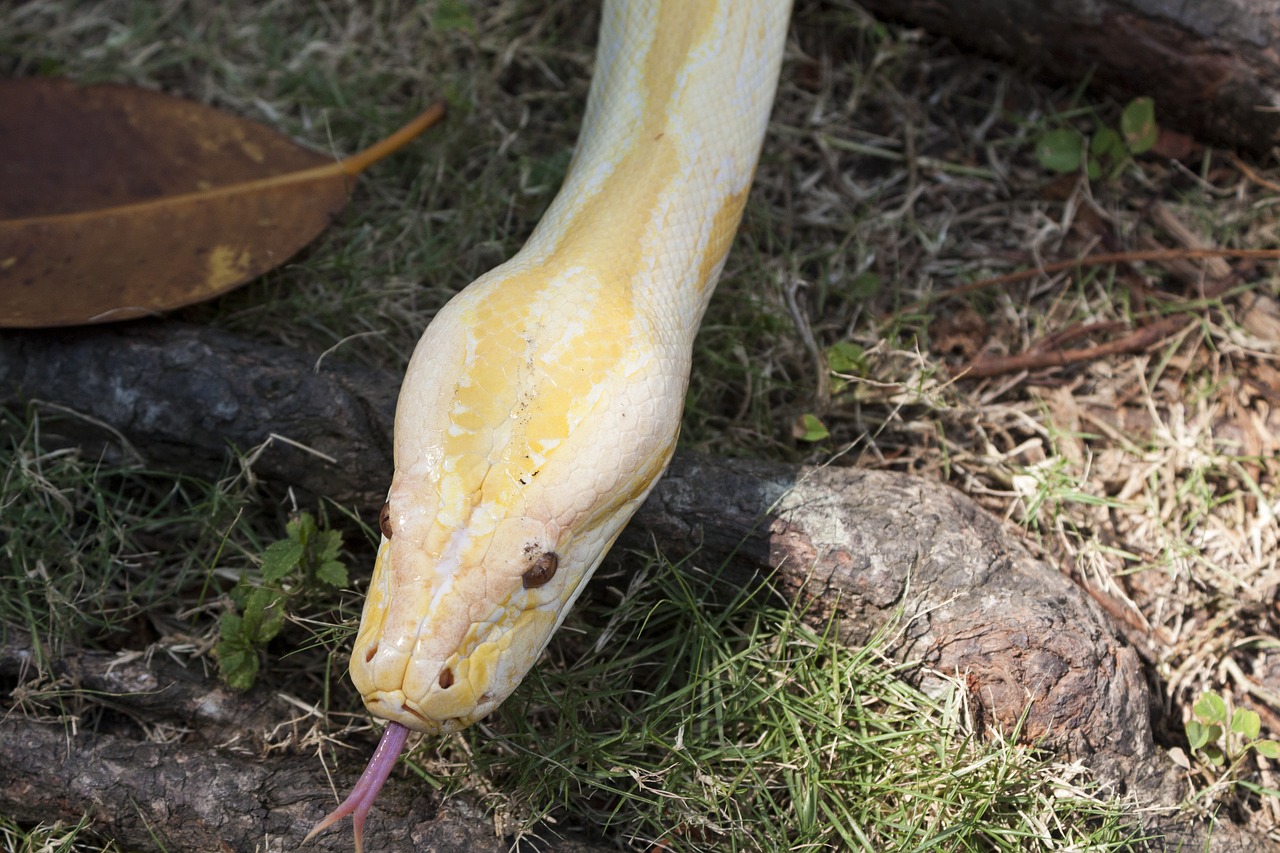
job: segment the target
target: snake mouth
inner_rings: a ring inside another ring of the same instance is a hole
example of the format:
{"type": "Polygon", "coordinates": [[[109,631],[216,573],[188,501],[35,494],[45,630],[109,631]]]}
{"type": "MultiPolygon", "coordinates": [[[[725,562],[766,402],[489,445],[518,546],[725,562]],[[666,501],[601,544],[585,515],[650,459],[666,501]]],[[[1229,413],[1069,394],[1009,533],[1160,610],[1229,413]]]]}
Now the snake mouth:
{"type": "Polygon", "coordinates": [[[421,720],[424,725],[434,725],[434,721],[429,720],[419,712],[412,708],[406,703],[402,702],[400,708],[401,712],[409,714],[418,719],[421,720]]]}
{"type": "Polygon", "coordinates": [[[375,716],[401,725],[415,731],[430,735],[440,735],[454,733],[467,727],[475,719],[464,717],[450,717],[438,719],[430,717],[414,706],[398,691],[392,694],[382,693],[365,700],[366,709],[375,716]]]}

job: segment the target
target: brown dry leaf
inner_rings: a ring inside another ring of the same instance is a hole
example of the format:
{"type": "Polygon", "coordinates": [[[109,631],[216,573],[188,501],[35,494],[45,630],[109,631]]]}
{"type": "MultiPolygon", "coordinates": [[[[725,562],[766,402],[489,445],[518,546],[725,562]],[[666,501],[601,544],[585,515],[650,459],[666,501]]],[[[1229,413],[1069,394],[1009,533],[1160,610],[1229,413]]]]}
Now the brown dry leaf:
{"type": "Polygon", "coordinates": [[[1268,295],[1259,293],[1245,293],[1240,300],[1240,323],[1247,331],[1268,343],[1280,342],[1280,301],[1268,295]]]}
{"type": "Polygon", "coordinates": [[[939,312],[938,319],[930,325],[930,349],[935,353],[947,355],[956,355],[967,361],[972,359],[984,346],[989,336],[989,327],[987,321],[977,312],[967,306],[950,313],[939,312]]]}
{"type": "Polygon", "coordinates": [[[141,89],[117,85],[80,86],[69,81],[34,78],[0,82],[0,326],[29,327],[68,325],[121,320],[188,305],[221,294],[281,264],[317,236],[345,205],[353,177],[436,122],[445,110],[440,102],[388,138],[343,161],[305,149],[268,128],[200,104],[141,89]]]}

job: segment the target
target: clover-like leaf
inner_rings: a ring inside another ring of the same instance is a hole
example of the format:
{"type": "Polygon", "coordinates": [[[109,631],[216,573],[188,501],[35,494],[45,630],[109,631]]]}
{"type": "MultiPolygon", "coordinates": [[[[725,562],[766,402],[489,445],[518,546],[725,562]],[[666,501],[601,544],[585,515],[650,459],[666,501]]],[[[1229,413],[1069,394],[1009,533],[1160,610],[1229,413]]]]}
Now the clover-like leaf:
{"type": "Polygon", "coordinates": [[[863,347],[848,341],[840,341],[827,348],[826,355],[828,368],[834,376],[831,390],[838,393],[847,385],[850,377],[865,377],[869,371],[869,364],[863,347]]]}
{"type": "Polygon", "coordinates": [[[829,431],[819,418],[810,413],[804,413],[793,428],[793,434],[798,440],[809,442],[821,441],[829,437],[829,431]]]}
{"type": "Polygon", "coordinates": [[[1069,128],[1062,128],[1045,133],[1037,143],[1035,152],[1038,162],[1045,168],[1055,172],[1068,173],[1079,170],[1084,158],[1085,145],[1083,136],[1078,132],[1069,128]]]}
{"type": "Polygon", "coordinates": [[[1114,159],[1124,157],[1127,152],[1123,138],[1118,132],[1108,127],[1103,127],[1094,134],[1090,144],[1090,152],[1097,157],[1114,159]]]}
{"type": "Polygon", "coordinates": [[[1246,739],[1252,741],[1260,735],[1260,716],[1255,712],[1248,709],[1238,708],[1233,712],[1230,728],[1231,732],[1243,735],[1246,739]]]}
{"type": "Polygon", "coordinates": [[[1149,97],[1139,97],[1128,103],[1121,116],[1121,130],[1130,153],[1139,154],[1148,151],[1156,144],[1159,134],[1159,129],[1155,119],[1154,101],[1149,97]]]}
{"type": "Polygon", "coordinates": [[[1280,743],[1274,740],[1268,739],[1262,739],[1254,742],[1252,746],[1259,754],[1269,759],[1280,759],[1280,743]]]}
{"type": "Polygon", "coordinates": [[[1207,723],[1225,723],[1227,719],[1227,707],[1224,699],[1216,693],[1205,691],[1193,707],[1193,713],[1201,720],[1207,723]]]}

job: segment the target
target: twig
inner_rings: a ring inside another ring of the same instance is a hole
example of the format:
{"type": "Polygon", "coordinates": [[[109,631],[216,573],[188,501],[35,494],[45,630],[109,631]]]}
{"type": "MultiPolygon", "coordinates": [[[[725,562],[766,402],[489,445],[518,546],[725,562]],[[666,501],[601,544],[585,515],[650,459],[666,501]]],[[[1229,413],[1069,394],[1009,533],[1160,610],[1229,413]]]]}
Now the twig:
{"type": "Polygon", "coordinates": [[[912,313],[925,310],[929,305],[942,300],[990,288],[1019,282],[1041,275],[1046,275],[1081,268],[1114,264],[1219,258],[1231,258],[1247,260],[1280,260],[1280,249],[1180,248],[1174,249],[1142,250],[1097,254],[1077,259],[1069,259],[984,279],[945,290],[900,309],[900,313],[912,313]]]}
{"type": "Polygon", "coordinates": [[[1065,366],[1121,353],[1141,351],[1172,335],[1197,321],[1180,316],[1170,316],[1135,331],[1121,338],[1091,347],[1079,349],[1043,351],[1039,349],[1004,357],[981,358],[953,370],[953,375],[971,379],[986,378],[1007,373],[1065,366]]]}
{"type": "Polygon", "coordinates": [[[1280,185],[1263,177],[1234,153],[1229,153],[1229,158],[1235,167],[1241,171],[1248,179],[1268,190],[1272,192],[1280,192],[1280,185]]]}

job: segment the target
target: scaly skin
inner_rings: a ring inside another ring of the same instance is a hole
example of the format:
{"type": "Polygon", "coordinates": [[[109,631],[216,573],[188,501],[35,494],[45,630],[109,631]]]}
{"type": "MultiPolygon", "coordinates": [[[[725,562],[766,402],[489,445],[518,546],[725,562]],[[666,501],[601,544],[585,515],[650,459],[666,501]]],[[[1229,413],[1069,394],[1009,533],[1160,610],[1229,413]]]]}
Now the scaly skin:
{"type": "MultiPolygon", "coordinates": [[[[565,184],[519,254],[461,291],[433,320],[415,350],[402,387],[395,424],[395,471],[383,517],[383,536],[349,671],[371,714],[426,734],[456,731],[487,715],[511,693],[530,669],[614,540],[664,470],[674,450],[689,373],[692,341],[723,265],[747,196],[774,95],[790,0],[606,1],[584,125],[565,184]]],[[[367,809],[373,797],[364,781],[353,797],[367,809]]]]}

